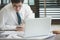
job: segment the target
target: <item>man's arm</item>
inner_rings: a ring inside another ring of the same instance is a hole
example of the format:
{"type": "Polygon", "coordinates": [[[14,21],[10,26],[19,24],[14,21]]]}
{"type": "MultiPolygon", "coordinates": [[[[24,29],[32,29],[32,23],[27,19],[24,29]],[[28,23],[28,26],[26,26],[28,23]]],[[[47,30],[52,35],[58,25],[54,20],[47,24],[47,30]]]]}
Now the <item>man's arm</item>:
{"type": "Polygon", "coordinates": [[[35,18],[35,13],[33,13],[33,12],[29,5],[26,5],[26,8],[25,8],[27,16],[26,14],[27,19],[28,18],[35,18]]]}
{"type": "Polygon", "coordinates": [[[8,18],[7,11],[4,7],[0,12],[0,29],[3,30],[11,30],[16,29],[16,26],[7,25],[6,23],[8,18]]]}
{"type": "Polygon", "coordinates": [[[16,27],[16,31],[24,31],[25,23],[25,21],[23,19],[22,22],[19,26],[16,27]]]}

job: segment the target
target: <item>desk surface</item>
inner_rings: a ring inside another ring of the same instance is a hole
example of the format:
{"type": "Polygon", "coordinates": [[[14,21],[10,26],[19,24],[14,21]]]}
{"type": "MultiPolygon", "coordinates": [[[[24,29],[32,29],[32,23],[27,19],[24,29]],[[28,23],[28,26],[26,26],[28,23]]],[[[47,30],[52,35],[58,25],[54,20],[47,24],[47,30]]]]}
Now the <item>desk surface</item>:
{"type": "MultiPolygon", "coordinates": [[[[56,36],[54,34],[51,34],[46,36],[39,36],[39,37],[21,38],[21,37],[19,37],[17,38],[17,36],[14,35],[14,33],[12,38],[0,38],[0,39],[48,39],[56,36]],[[14,38],[13,38],[14,37],[14,38]]],[[[7,34],[7,32],[3,34],[7,34]]],[[[12,31],[12,34],[14,31],[12,31]]],[[[11,31],[10,34],[11,34],[11,31]]]]}

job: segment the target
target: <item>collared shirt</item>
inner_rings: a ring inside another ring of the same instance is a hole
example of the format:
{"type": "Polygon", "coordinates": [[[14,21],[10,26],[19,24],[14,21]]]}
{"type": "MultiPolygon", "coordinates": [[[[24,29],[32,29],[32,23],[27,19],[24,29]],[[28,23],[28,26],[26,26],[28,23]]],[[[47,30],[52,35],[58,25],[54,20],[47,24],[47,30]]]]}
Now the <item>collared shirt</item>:
{"type": "MultiPolygon", "coordinates": [[[[0,14],[0,29],[4,30],[15,29],[16,29],[17,24],[18,25],[16,13],[12,5],[12,3],[9,3],[9,4],[5,6],[5,7],[1,9],[0,14]]],[[[34,18],[34,14],[29,5],[25,4],[23,4],[20,11],[19,12],[22,19],[22,24],[23,22],[23,20],[27,18],[34,18]]]]}

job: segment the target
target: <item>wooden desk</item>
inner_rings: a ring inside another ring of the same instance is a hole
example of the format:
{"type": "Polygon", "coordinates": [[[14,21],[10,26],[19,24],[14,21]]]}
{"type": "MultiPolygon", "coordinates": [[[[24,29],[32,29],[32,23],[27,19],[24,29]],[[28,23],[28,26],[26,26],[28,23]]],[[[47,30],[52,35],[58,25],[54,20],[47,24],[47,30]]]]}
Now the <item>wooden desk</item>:
{"type": "Polygon", "coordinates": [[[60,34],[60,30],[55,30],[54,29],[53,34],[60,34]]]}

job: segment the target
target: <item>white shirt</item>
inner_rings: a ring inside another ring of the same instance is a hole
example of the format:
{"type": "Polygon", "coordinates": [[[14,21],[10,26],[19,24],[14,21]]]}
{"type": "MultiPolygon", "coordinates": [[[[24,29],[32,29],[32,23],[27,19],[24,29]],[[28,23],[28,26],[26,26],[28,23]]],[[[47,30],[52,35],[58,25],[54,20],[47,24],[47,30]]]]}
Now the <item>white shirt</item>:
{"type": "MultiPolygon", "coordinates": [[[[18,25],[16,13],[14,9],[13,8],[12,3],[11,3],[7,5],[3,8],[2,9],[0,12],[0,29],[5,30],[11,30],[16,29],[17,25],[18,25]]],[[[29,5],[25,4],[23,4],[20,11],[19,12],[22,19],[23,20],[27,18],[34,18],[34,14],[31,9],[29,5]]]]}

